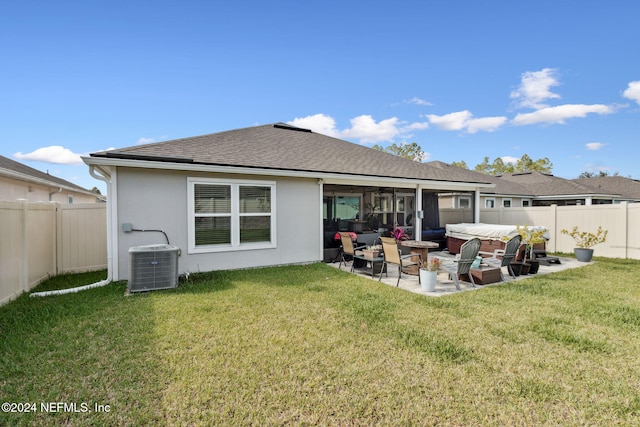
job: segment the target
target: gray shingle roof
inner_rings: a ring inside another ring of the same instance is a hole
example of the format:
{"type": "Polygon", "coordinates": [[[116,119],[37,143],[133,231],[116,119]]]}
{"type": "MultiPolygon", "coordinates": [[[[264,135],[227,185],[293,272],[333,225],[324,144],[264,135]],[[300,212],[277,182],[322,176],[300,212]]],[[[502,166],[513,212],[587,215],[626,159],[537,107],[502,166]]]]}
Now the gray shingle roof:
{"type": "Polygon", "coordinates": [[[500,175],[499,179],[519,184],[525,187],[538,198],[546,196],[550,197],[553,196],[578,195],[588,196],[599,195],[613,196],[617,194],[609,191],[603,191],[602,189],[580,183],[573,180],[569,180],[536,171],[500,175]]]}
{"type": "Polygon", "coordinates": [[[569,180],[536,171],[507,174],[496,176],[488,175],[478,172],[458,167],[439,161],[427,162],[430,166],[448,170],[456,170],[468,179],[480,179],[475,175],[481,175],[489,182],[495,184],[495,188],[482,189],[482,195],[494,194],[541,198],[563,196],[590,196],[599,195],[614,198],[621,195],[629,199],[640,200],[640,181],[619,177],[590,178],[575,180],[569,180]]]}
{"type": "Polygon", "coordinates": [[[120,158],[176,162],[186,162],[207,165],[231,166],[296,171],[331,173],[392,178],[404,178],[452,182],[489,183],[485,178],[476,176],[471,179],[457,171],[441,169],[370,148],[281,123],[276,123],[144,145],[135,146],[91,154],[92,157],[120,158]]]}
{"type": "Polygon", "coordinates": [[[32,178],[43,181],[48,181],[53,186],[64,186],[68,188],[73,189],[79,192],[88,193],[91,191],[68,181],[40,171],[8,158],[0,155],[0,172],[4,170],[23,175],[27,178],[31,177],[32,178]]]}
{"type": "Polygon", "coordinates": [[[619,176],[607,176],[605,177],[583,178],[573,180],[581,184],[597,188],[604,192],[615,193],[621,195],[622,198],[630,200],[640,201],[640,180],[633,179],[619,176]]]}
{"type": "Polygon", "coordinates": [[[534,196],[529,189],[519,183],[503,180],[498,177],[467,169],[461,168],[439,161],[427,162],[428,165],[447,170],[452,170],[462,174],[470,180],[484,180],[493,184],[495,184],[495,188],[487,188],[482,190],[482,194],[494,194],[518,196],[530,197],[534,196]]]}

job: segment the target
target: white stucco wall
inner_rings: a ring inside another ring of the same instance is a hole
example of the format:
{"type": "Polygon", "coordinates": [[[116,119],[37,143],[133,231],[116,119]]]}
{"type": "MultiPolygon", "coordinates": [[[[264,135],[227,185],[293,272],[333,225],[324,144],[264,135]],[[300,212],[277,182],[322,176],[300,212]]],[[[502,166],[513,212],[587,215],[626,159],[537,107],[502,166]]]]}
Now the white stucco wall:
{"type": "Polygon", "coordinates": [[[315,179],[305,179],[194,173],[122,168],[117,169],[117,238],[118,280],[126,280],[129,276],[129,248],[133,246],[166,243],[164,234],[156,232],[136,232],[126,233],[122,231],[122,223],[131,223],[135,229],[162,229],[168,236],[171,244],[180,247],[179,274],[226,269],[233,269],[318,261],[322,259],[321,242],[322,219],[321,214],[321,188],[315,179]],[[270,249],[240,250],[194,254],[188,254],[188,228],[189,215],[187,205],[187,177],[197,177],[276,181],[276,193],[277,247],[270,249]]]}

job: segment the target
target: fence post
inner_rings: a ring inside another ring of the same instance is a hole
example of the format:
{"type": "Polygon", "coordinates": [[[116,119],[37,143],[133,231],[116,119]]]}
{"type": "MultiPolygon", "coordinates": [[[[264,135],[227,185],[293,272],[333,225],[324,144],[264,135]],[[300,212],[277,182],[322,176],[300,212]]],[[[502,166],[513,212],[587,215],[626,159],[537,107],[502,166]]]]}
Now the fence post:
{"type": "Polygon", "coordinates": [[[61,219],[60,204],[56,202],[52,202],[54,206],[52,218],[53,235],[54,237],[52,255],[53,268],[54,270],[54,275],[58,275],[61,272],[59,262],[60,264],[62,242],[61,229],[61,219]]]}
{"type": "Polygon", "coordinates": [[[557,236],[559,235],[560,231],[558,228],[558,215],[557,211],[558,205],[553,203],[550,207],[552,212],[553,220],[553,230],[550,230],[556,238],[552,240],[553,242],[553,247],[550,252],[557,252],[557,246],[558,244],[557,239],[558,241],[557,236]]]}
{"type": "Polygon", "coordinates": [[[17,201],[21,202],[22,206],[21,213],[21,222],[20,227],[22,244],[22,253],[20,265],[20,287],[24,293],[29,291],[29,266],[28,233],[27,227],[28,213],[27,199],[18,199],[17,201]]]}
{"type": "Polygon", "coordinates": [[[620,203],[622,210],[623,208],[624,226],[624,257],[628,259],[629,253],[629,211],[628,202],[625,201],[620,203]]]}

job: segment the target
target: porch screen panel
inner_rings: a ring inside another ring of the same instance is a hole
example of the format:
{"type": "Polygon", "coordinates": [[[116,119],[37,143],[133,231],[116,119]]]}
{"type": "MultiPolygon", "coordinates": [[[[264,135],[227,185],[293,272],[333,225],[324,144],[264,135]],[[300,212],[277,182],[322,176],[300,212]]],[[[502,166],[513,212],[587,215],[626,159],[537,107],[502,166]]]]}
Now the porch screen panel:
{"type": "Polygon", "coordinates": [[[228,185],[216,185],[196,184],[194,188],[195,224],[195,240],[196,246],[203,245],[210,245],[231,244],[231,187],[228,185]]]}
{"type": "Polygon", "coordinates": [[[272,207],[271,209],[271,187],[265,186],[255,186],[241,185],[239,188],[240,243],[270,242],[272,233],[271,226],[272,207]]]}

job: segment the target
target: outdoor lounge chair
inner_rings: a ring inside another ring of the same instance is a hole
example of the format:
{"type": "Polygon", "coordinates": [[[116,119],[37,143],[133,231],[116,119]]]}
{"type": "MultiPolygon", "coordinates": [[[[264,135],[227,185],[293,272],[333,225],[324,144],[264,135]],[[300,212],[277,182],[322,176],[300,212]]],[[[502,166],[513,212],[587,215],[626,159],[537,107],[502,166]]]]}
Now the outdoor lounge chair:
{"type": "Polygon", "coordinates": [[[457,289],[460,290],[460,288],[458,276],[467,274],[473,287],[475,287],[475,282],[470,272],[472,263],[473,263],[478,255],[481,243],[480,238],[472,238],[463,244],[460,249],[460,258],[454,262],[445,264],[441,264],[441,269],[445,270],[453,280],[457,289]]]}
{"type": "Polygon", "coordinates": [[[354,263],[356,262],[355,255],[360,254],[356,251],[360,251],[367,246],[362,246],[354,247],[351,233],[347,232],[340,232],[341,248],[341,258],[339,268],[341,268],[343,262],[346,267],[347,260],[345,256],[350,257],[354,263]]]}
{"type": "Polygon", "coordinates": [[[396,285],[398,287],[401,276],[403,267],[416,265],[419,266],[423,263],[419,254],[412,254],[402,255],[395,239],[387,237],[380,237],[382,244],[384,255],[384,260],[379,280],[380,282],[382,275],[382,271],[386,271],[387,265],[388,264],[398,265],[398,279],[396,285]],[[418,261],[410,260],[414,258],[417,257],[418,261]]]}
{"type": "Polygon", "coordinates": [[[517,254],[521,244],[521,235],[516,235],[507,242],[504,250],[495,250],[491,257],[485,258],[481,261],[492,267],[499,268],[500,272],[501,280],[504,281],[504,276],[501,268],[506,266],[510,275],[515,279],[516,276],[511,266],[511,263],[517,254]]]}

